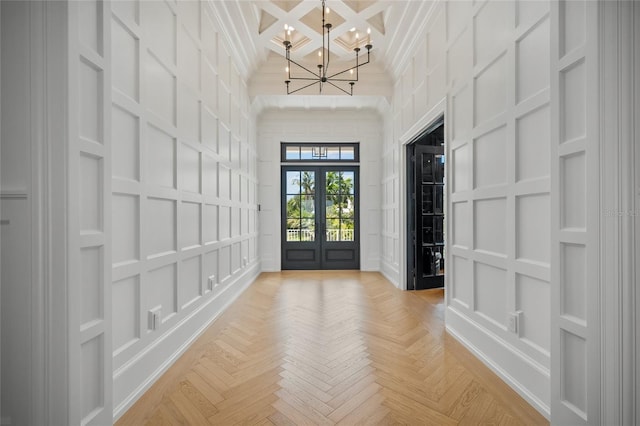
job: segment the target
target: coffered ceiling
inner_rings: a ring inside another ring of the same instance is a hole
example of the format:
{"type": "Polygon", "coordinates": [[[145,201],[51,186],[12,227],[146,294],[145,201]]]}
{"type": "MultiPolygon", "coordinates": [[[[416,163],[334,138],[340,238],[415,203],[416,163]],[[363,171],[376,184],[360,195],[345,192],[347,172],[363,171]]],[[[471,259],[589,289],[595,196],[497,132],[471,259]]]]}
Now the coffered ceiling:
{"type": "MultiPolygon", "coordinates": [[[[323,47],[321,0],[211,0],[213,7],[219,12],[231,39],[236,41],[232,49],[242,68],[242,72],[248,80],[259,80],[257,92],[267,94],[286,93],[284,83],[285,25],[295,27],[291,37],[291,58],[297,62],[306,63],[313,67],[317,60],[317,52],[323,47]]],[[[371,53],[371,64],[361,68],[361,73],[373,73],[374,77],[370,86],[374,90],[366,89],[366,81],[357,83],[354,93],[376,95],[375,87],[380,87],[379,96],[389,96],[389,89],[401,74],[401,69],[410,57],[411,49],[415,47],[415,35],[424,21],[433,2],[425,0],[326,0],[326,6],[331,10],[326,16],[326,21],[332,24],[330,39],[331,47],[331,64],[337,70],[353,65],[355,57],[354,48],[361,47],[360,57],[361,62],[366,54],[367,29],[370,29],[370,41],[373,46],[371,53]]],[[[361,74],[361,81],[365,80],[361,74]]]]}
{"type": "MultiPolygon", "coordinates": [[[[317,0],[276,0],[272,1],[255,1],[256,12],[259,16],[258,41],[263,48],[283,55],[283,43],[285,36],[285,25],[294,27],[291,37],[292,47],[292,55],[298,60],[314,61],[316,52],[323,47],[321,1],[317,0]]],[[[364,54],[368,28],[371,32],[370,39],[375,51],[385,49],[385,16],[394,5],[389,1],[359,0],[328,1],[329,12],[326,16],[326,22],[332,24],[331,32],[332,60],[350,60],[354,58],[354,47],[361,47],[364,54]]]]}

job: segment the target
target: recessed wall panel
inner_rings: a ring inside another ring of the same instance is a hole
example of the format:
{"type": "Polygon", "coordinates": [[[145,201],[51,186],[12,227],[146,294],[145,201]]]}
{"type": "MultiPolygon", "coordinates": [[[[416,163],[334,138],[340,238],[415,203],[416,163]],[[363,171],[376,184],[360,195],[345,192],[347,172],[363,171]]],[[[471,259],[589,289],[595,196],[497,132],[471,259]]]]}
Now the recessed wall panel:
{"type": "Polygon", "coordinates": [[[112,176],[118,178],[139,181],[140,177],[139,168],[139,118],[121,108],[113,105],[111,119],[112,145],[112,176]]]}
{"type": "MultiPolygon", "coordinates": [[[[145,97],[148,101],[144,103],[149,109],[152,112],[167,123],[172,125],[176,125],[176,79],[169,69],[164,66],[156,57],[151,54],[146,54],[144,57],[144,77],[145,97]]],[[[161,3],[159,2],[142,2],[145,3],[161,3]]]]}
{"type": "Polygon", "coordinates": [[[159,57],[171,64],[176,64],[176,17],[167,2],[163,1],[141,1],[142,15],[141,22],[145,37],[150,49],[159,57]]]}
{"type": "Polygon", "coordinates": [[[147,129],[147,148],[146,156],[147,182],[150,184],[170,188],[176,188],[176,142],[174,138],[154,126],[149,125],[147,129]]]}
{"type": "Polygon", "coordinates": [[[474,270],[475,274],[474,281],[475,305],[475,310],[494,321],[498,325],[504,328],[504,324],[506,317],[506,271],[486,264],[476,262],[474,270]]]}
{"type": "Polygon", "coordinates": [[[82,401],[82,418],[85,419],[96,410],[101,409],[104,405],[104,376],[103,372],[104,360],[102,334],[86,342],[81,345],[81,371],[80,375],[82,382],[82,391],[81,395],[82,401]]]}
{"type": "Polygon", "coordinates": [[[137,195],[119,194],[113,194],[112,199],[112,262],[115,265],[125,262],[135,261],[139,259],[139,234],[140,236],[139,198],[137,195]]]}
{"type": "Polygon", "coordinates": [[[203,207],[204,208],[203,215],[203,223],[204,229],[203,236],[205,244],[214,242],[218,241],[218,206],[216,205],[205,204],[203,207]]]}
{"type": "Polygon", "coordinates": [[[202,124],[201,128],[202,138],[202,142],[205,147],[216,153],[218,152],[218,121],[215,115],[207,108],[201,108],[202,112],[202,124]]]}
{"type": "Polygon", "coordinates": [[[184,26],[194,38],[200,38],[200,13],[201,3],[198,1],[188,1],[186,2],[178,2],[179,11],[184,26]]]}
{"type": "Polygon", "coordinates": [[[218,165],[217,161],[213,158],[203,153],[202,158],[203,163],[202,166],[202,172],[203,176],[202,181],[202,186],[203,194],[216,197],[218,196],[218,165]]]}
{"type": "Polygon", "coordinates": [[[78,16],[77,20],[79,33],[78,38],[82,44],[99,54],[102,54],[102,40],[99,39],[99,36],[102,32],[102,1],[90,0],[85,0],[77,3],[77,10],[78,16]]]}
{"type": "Polygon", "coordinates": [[[469,202],[458,202],[452,204],[452,237],[453,245],[468,248],[471,246],[471,241],[470,228],[471,218],[469,210],[469,202]]]}
{"type": "Polygon", "coordinates": [[[516,120],[517,135],[516,144],[516,174],[518,182],[519,181],[550,176],[550,111],[548,106],[545,106],[530,112],[516,120]]]}
{"type": "Polygon", "coordinates": [[[545,14],[549,12],[550,7],[550,3],[546,1],[528,0],[518,0],[516,5],[517,15],[517,26],[520,27],[533,23],[545,14]]]}
{"type": "Polygon", "coordinates": [[[181,88],[179,93],[178,124],[182,138],[187,141],[194,143],[200,143],[200,103],[196,96],[195,97],[189,89],[181,88]]]}
{"type": "MultiPolygon", "coordinates": [[[[200,52],[195,42],[187,32],[184,26],[180,29],[179,62],[179,68],[183,83],[193,91],[197,93],[200,89],[200,52]]],[[[196,28],[189,28],[192,30],[196,28]]]]}
{"type": "Polygon", "coordinates": [[[444,8],[440,8],[433,20],[427,36],[427,66],[430,71],[436,66],[443,63],[443,59],[445,58],[446,38],[446,29],[445,27],[446,21],[444,17],[444,8]]]}
{"type": "Polygon", "coordinates": [[[179,290],[180,294],[180,302],[183,309],[197,300],[201,294],[201,266],[200,255],[192,258],[184,260],[182,264],[179,290]]]}
{"type": "Polygon", "coordinates": [[[517,225],[516,242],[517,250],[516,257],[520,259],[543,263],[549,266],[550,262],[550,251],[551,246],[550,237],[551,233],[550,228],[550,219],[551,215],[550,206],[550,196],[547,194],[539,194],[535,195],[521,196],[516,198],[516,221],[517,225]]]}
{"type": "MultiPolygon", "coordinates": [[[[111,51],[113,66],[111,67],[112,73],[112,81],[113,87],[130,98],[137,101],[139,97],[138,83],[139,79],[139,65],[138,61],[139,49],[139,40],[134,37],[118,20],[112,18],[112,47],[111,51]]],[[[117,2],[121,4],[126,2],[117,2]]]]}
{"type": "Polygon", "coordinates": [[[239,243],[235,243],[232,245],[231,254],[231,272],[234,273],[240,269],[242,265],[241,248],[241,244],[239,243]]]}
{"type": "Polygon", "coordinates": [[[560,17],[561,23],[559,27],[563,31],[560,35],[560,54],[564,55],[585,43],[586,33],[586,4],[589,2],[568,0],[560,0],[560,17]]]}
{"type": "Polygon", "coordinates": [[[585,228],[586,224],[586,157],[584,153],[567,156],[561,159],[561,194],[560,198],[561,202],[562,220],[561,226],[564,228],[585,228]]]}
{"type": "Polygon", "coordinates": [[[218,171],[219,184],[218,186],[219,196],[221,200],[229,201],[231,198],[230,187],[231,189],[231,170],[227,167],[221,164],[220,163],[218,171]]]}
{"type": "Polygon", "coordinates": [[[220,215],[219,226],[219,234],[221,240],[231,237],[231,208],[227,206],[220,206],[219,211],[220,215]]]}
{"type": "Polygon", "coordinates": [[[208,60],[203,60],[202,69],[202,96],[204,104],[212,111],[216,111],[218,103],[217,94],[218,87],[217,74],[215,74],[214,67],[208,60]]]}
{"type": "Polygon", "coordinates": [[[82,279],[81,286],[82,303],[81,304],[81,323],[84,324],[91,321],[103,318],[103,272],[102,247],[81,248],[81,275],[82,279]]]}
{"type": "Polygon", "coordinates": [[[163,323],[170,319],[173,314],[177,312],[177,268],[175,263],[163,267],[152,270],[148,273],[148,303],[147,310],[161,305],[161,319],[163,323]]]}
{"type": "Polygon", "coordinates": [[[517,42],[516,48],[517,62],[517,101],[520,102],[548,87],[550,83],[550,57],[549,53],[550,39],[550,20],[547,18],[517,42]]]}
{"type": "Polygon", "coordinates": [[[471,76],[473,69],[473,57],[472,53],[473,45],[472,32],[468,27],[455,41],[453,45],[451,45],[447,52],[448,68],[448,82],[454,86],[458,86],[461,84],[466,82],[469,76],[471,76]]]}
{"type": "Polygon", "coordinates": [[[506,256],[506,239],[508,234],[506,224],[506,199],[498,199],[480,200],[475,202],[474,232],[475,236],[475,249],[481,250],[504,256],[506,256]]]}
{"type": "Polygon", "coordinates": [[[469,153],[470,149],[468,143],[452,151],[453,157],[452,161],[453,171],[453,193],[467,190],[470,188],[469,181],[469,177],[471,166],[470,156],[469,153]]]}
{"type": "Polygon", "coordinates": [[[561,100],[561,142],[567,141],[585,136],[586,132],[586,95],[587,91],[586,84],[586,68],[584,62],[580,62],[561,73],[561,92],[560,96],[561,100]]]}
{"type": "Polygon", "coordinates": [[[507,80],[506,56],[502,55],[479,74],[475,79],[475,106],[474,110],[475,118],[475,125],[481,124],[487,120],[494,117],[499,114],[505,112],[507,101],[507,87],[505,83],[507,80]]]}
{"type": "Polygon", "coordinates": [[[220,281],[223,281],[230,277],[231,273],[231,246],[224,246],[219,251],[219,267],[220,281]]]}
{"type": "Polygon", "coordinates": [[[519,325],[519,334],[522,339],[532,343],[540,349],[548,353],[550,349],[550,332],[551,328],[550,321],[551,316],[550,309],[550,283],[524,275],[516,274],[516,309],[522,311],[522,316],[519,325]]]}
{"type": "Polygon", "coordinates": [[[511,38],[511,33],[514,26],[513,3],[499,0],[489,0],[480,10],[474,19],[475,64],[484,64],[499,52],[506,49],[507,44],[511,38]]]}
{"type": "Polygon", "coordinates": [[[232,207],[231,210],[231,236],[234,237],[239,236],[240,232],[240,223],[241,219],[240,215],[241,213],[241,209],[237,207],[232,207]]]}
{"type": "Polygon", "coordinates": [[[453,291],[453,298],[470,307],[472,300],[471,264],[470,260],[457,256],[451,256],[452,262],[452,269],[451,273],[453,277],[452,283],[453,291]]]}
{"type": "Polygon", "coordinates": [[[183,202],[181,206],[182,210],[181,211],[181,248],[194,247],[192,246],[200,245],[200,204],[197,203],[183,202]]]}
{"type": "Polygon", "coordinates": [[[452,130],[453,140],[467,140],[470,138],[473,125],[473,113],[471,97],[471,90],[469,85],[465,87],[452,97],[453,120],[450,121],[452,130]]]}
{"type": "Polygon", "coordinates": [[[139,3],[136,1],[117,1],[111,3],[111,7],[114,13],[119,17],[126,22],[135,24],[139,23],[139,3]]]}
{"type": "Polygon", "coordinates": [[[492,186],[506,183],[507,160],[506,155],[506,127],[501,127],[474,140],[474,183],[476,188],[492,186]]]}
{"type": "Polygon", "coordinates": [[[182,158],[180,171],[182,179],[181,181],[182,187],[181,189],[192,193],[200,193],[200,152],[183,143],[181,151],[181,156],[182,158]]]}
{"type": "Polygon", "coordinates": [[[230,161],[230,153],[231,137],[229,129],[224,124],[219,121],[218,132],[218,152],[222,157],[225,161],[230,161]]]}
{"type": "Polygon", "coordinates": [[[586,320],[586,248],[584,245],[572,244],[562,244],[560,264],[562,281],[561,284],[562,304],[562,314],[569,315],[582,320],[586,320]]]}
{"type": "Polygon", "coordinates": [[[102,93],[102,84],[103,72],[93,65],[81,59],[79,69],[79,73],[80,83],[78,87],[79,91],[78,95],[79,99],[78,108],[79,120],[79,132],[80,136],[86,139],[97,142],[102,143],[103,139],[102,130],[103,105],[101,93],[102,93]]]}
{"type": "MultiPolygon", "coordinates": [[[[228,127],[230,126],[231,105],[230,94],[228,90],[221,84],[218,91],[218,114],[221,121],[228,127]]],[[[219,79],[221,78],[219,75],[219,79]]]]}
{"type": "Polygon", "coordinates": [[[453,1],[451,2],[446,2],[447,29],[448,41],[450,42],[455,39],[458,34],[462,31],[471,15],[473,5],[471,1],[453,1]]]}
{"type": "Polygon", "coordinates": [[[99,232],[103,230],[103,195],[102,190],[103,186],[102,167],[102,159],[88,155],[80,155],[79,175],[80,197],[79,203],[80,207],[80,230],[86,232],[99,232]]]}
{"type": "Polygon", "coordinates": [[[215,69],[217,62],[218,37],[217,28],[213,21],[213,20],[206,8],[203,12],[202,27],[202,40],[207,40],[208,42],[203,44],[203,51],[207,58],[214,67],[215,69]]]}
{"type": "Polygon", "coordinates": [[[140,296],[139,287],[140,283],[139,276],[135,276],[114,282],[112,286],[112,329],[113,351],[116,353],[123,348],[128,346],[133,342],[139,339],[139,314],[140,296]]]}
{"type": "Polygon", "coordinates": [[[203,266],[205,278],[209,280],[209,277],[214,276],[214,284],[219,283],[221,278],[219,274],[218,261],[218,250],[214,250],[209,252],[204,255],[204,262],[203,266]]]}
{"type": "Polygon", "coordinates": [[[149,198],[147,202],[147,208],[150,213],[143,225],[145,229],[148,255],[151,256],[164,253],[176,251],[176,202],[172,200],[149,198]]]}
{"type": "Polygon", "coordinates": [[[587,364],[586,341],[580,337],[564,330],[561,330],[561,366],[559,374],[562,374],[561,381],[561,399],[565,404],[568,403],[582,413],[582,416],[586,418],[587,391],[586,387],[588,374],[587,369],[587,364]]]}

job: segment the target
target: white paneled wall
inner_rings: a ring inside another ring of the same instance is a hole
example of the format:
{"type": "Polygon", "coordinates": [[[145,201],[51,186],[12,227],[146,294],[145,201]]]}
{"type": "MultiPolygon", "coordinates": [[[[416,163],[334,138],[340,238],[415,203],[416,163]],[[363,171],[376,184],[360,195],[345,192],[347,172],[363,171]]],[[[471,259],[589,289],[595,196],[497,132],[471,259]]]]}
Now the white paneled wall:
{"type": "Polygon", "coordinates": [[[244,288],[251,283],[259,271],[255,126],[249,107],[246,83],[234,63],[219,19],[207,1],[87,1],[70,3],[70,126],[72,133],[70,171],[79,178],[70,180],[71,245],[78,248],[69,261],[78,266],[76,276],[71,272],[71,292],[78,294],[79,311],[71,310],[72,324],[78,324],[79,334],[70,337],[71,361],[82,368],[72,370],[73,389],[80,404],[71,415],[72,422],[104,424],[121,415],[244,288]],[[161,318],[154,329],[149,319],[149,310],[158,310],[161,318]]]}
{"type": "Polygon", "coordinates": [[[538,409],[548,416],[550,403],[550,238],[551,233],[550,178],[550,5],[543,1],[490,1],[440,1],[428,14],[424,28],[414,42],[415,56],[406,59],[396,84],[390,117],[387,121],[383,146],[382,209],[382,271],[400,286],[403,282],[403,232],[398,221],[406,213],[402,201],[405,143],[420,131],[417,126],[444,104],[447,159],[448,264],[447,275],[447,328],[460,340],[479,356],[538,409]],[[512,332],[507,329],[508,314],[520,312],[519,331],[512,332]]]}
{"type": "Polygon", "coordinates": [[[360,264],[361,270],[380,270],[380,150],[382,126],[379,114],[375,111],[325,110],[267,110],[260,115],[258,122],[260,197],[260,250],[263,269],[267,271],[277,271],[281,269],[281,211],[280,178],[281,169],[280,142],[360,142],[360,148],[360,264]]]}
{"type": "Polygon", "coordinates": [[[130,1],[115,3],[110,23],[113,46],[113,103],[111,107],[113,136],[112,201],[111,215],[113,219],[113,352],[114,412],[118,417],[179,354],[192,339],[236,296],[250,283],[259,271],[257,244],[256,157],[254,122],[248,107],[247,87],[230,57],[230,51],[216,16],[206,1],[130,1]],[[149,310],[160,309],[161,322],[155,331],[149,326],[149,310]]]}
{"type": "Polygon", "coordinates": [[[70,40],[68,61],[69,67],[69,171],[70,175],[68,204],[69,220],[69,286],[72,303],[80,309],[69,309],[69,362],[75,367],[70,370],[70,400],[78,402],[70,406],[69,422],[87,424],[103,424],[112,420],[111,341],[111,268],[111,219],[108,213],[110,202],[111,135],[110,120],[111,78],[110,3],[99,1],[69,2],[69,18],[70,40]]]}
{"type": "Polygon", "coordinates": [[[586,31],[598,25],[598,4],[589,2],[576,2],[564,0],[553,4],[551,17],[554,37],[551,50],[552,92],[552,212],[551,218],[552,236],[552,257],[559,260],[557,266],[553,268],[551,318],[553,362],[552,369],[552,421],[559,424],[600,424],[600,363],[601,341],[599,333],[600,295],[598,291],[599,259],[598,227],[601,214],[599,207],[600,163],[598,90],[598,41],[597,32],[586,31]]]}

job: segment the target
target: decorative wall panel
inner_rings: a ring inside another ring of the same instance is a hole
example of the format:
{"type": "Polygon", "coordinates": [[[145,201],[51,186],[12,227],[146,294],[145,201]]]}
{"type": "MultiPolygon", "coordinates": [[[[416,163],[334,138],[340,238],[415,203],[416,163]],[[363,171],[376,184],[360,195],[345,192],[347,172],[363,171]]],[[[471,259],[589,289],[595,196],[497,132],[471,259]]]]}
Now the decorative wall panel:
{"type": "MultiPolygon", "coordinates": [[[[401,241],[397,220],[405,215],[405,209],[393,195],[403,193],[403,145],[420,132],[420,124],[446,101],[445,116],[448,221],[446,290],[448,330],[483,358],[490,360],[490,365],[541,412],[549,415],[550,335],[543,317],[550,309],[551,222],[550,176],[553,162],[550,99],[551,40],[553,35],[548,2],[487,0],[437,2],[425,16],[424,25],[416,34],[415,48],[427,43],[427,73],[416,73],[422,60],[408,53],[396,72],[413,80],[409,84],[396,85],[392,104],[385,125],[382,162],[383,208],[382,269],[385,275],[399,284],[403,282],[401,241]],[[519,332],[508,331],[508,316],[522,310],[519,332]],[[444,51],[436,48],[430,41],[447,34],[444,51]],[[427,101],[418,100],[426,83],[427,101]]],[[[576,88],[575,93],[581,86],[577,74],[566,77],[576,88]]],[[[575,223],[577,212],[567,205],[567,216],[575,223]]],[[[578,166],[569,171],[573,177],[581,172],[578,166]]],[[[566,183],[574,188],[575,180],[566,183]]]]}
{"type": "MultiPolygon", "coordinates": [[[[114,388],[114,417],[120,416],[179,353],[253,278],[259,269],[259,253],[248,248],[257,246],[258,229],[247,224],[257,211],[255,188],[257,182],[255,122],[249,107],[246,82],[232,63],[218,16],[207,1],[126,1],[113,2],[113,11],[107,14],[108,28],[112,29],[109,42],[113,44],[112,78],[106,79],[113,97],[108,108],[112,115],[110,127],[113,145],[107,154],[113,158],[113,167],[106,168],[113,187],[110,197],[109,217],[113,225],[112,275],[113,305],[107,310],[113,314],[109,353],[113,358],[113,368],[109,372],[114,388]],[[149,323],[149,309],[161,308],[161,326],[154,330],[149,323]],[[243,187],[254,188],[253,198],[242,194],[243,187]]],[[[96,74],[89,81],[103,78],[96,74]]]]}

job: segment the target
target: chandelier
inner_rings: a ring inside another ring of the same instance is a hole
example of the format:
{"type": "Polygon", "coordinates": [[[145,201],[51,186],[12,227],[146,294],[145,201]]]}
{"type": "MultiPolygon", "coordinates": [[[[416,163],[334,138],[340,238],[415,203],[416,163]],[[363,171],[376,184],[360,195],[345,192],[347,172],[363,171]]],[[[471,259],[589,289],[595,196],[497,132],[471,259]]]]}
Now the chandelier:
{"type": "Polygon", "coordinates": [[[328,84],[338,89],[348,95],[353,95],[353,88],[358,79],[358,71],[359,67],[370,63],[370,52],[372,48],[370,36],[370,27],[367,31],[367,38],[365,46],[367,53],[366,62],[359,63],[359,53],[361,49],[359,46],[359,36],[356,32],[356,47],[353,49],[355,53],[355,65],[344,70],[331,74],[329,73],[330,51],[330,31],[332,27],[332,23],[325,23],[325,14],[329,14],[330,10],[325,4],[325,0],[322,0],[322,29],[323,41],[322,50],[318,50],[318,58],[317,73],[291,59],[290,54],[292,45],[291,36],[294,28],[285,24],[285,39],[283,42],[286,52],[287,68],[286,66],[287,78],[285,82],[287,90],[287,94],[292,94],[317,84],[319,85],[319,92],[321,95],[324,84],[328,84]],[[302,76],[292,76],[292,64],[303,71],[302,76]],[[300,81],[303,86],[296,88],[290,86],[294,81],[300,81]]]}

